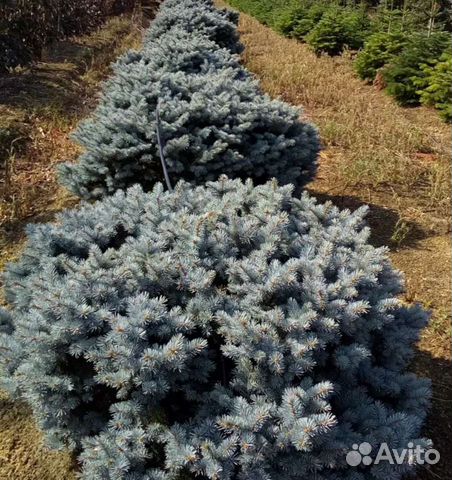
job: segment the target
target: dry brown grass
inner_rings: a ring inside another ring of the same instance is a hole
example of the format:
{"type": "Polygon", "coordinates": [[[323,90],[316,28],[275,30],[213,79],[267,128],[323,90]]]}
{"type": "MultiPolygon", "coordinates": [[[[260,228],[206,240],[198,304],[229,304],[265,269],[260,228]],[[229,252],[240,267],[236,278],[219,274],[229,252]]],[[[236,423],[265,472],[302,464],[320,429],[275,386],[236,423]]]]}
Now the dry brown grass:
{"type": "Polygon", "coordinates": [[[372,228],[372,242],[376,245],[392,245],[392,262],[406,274],[406,301],[422,303],[432,311],[432,319],[418,346],[419,351],[414,367],[418,373],[433,378],[433,403],[425,434],[432,439],[442,455],[442,461],[432,469],[421,471],[418,478],[448,480],[452,471],[452,460],[449,452],[452,439],[451,288],[450,189],[450,127],[441,122],[436,112],[425,108],[407,109],[399,107],[383,92],[361,82],[355,75],[349,57],[316,57],[305,44],[283,37],[246,15],[241,15],[239,30],[246,48],[243,58],[246,67],[258,76],[264,92],[303,108],[305,118],[317,125],[324,145],[316,180],[309,185],[309,190],[321,199],[331,200],[340,207],[355,208],[365,203],[370,205],[369,223],[372,228]]]}

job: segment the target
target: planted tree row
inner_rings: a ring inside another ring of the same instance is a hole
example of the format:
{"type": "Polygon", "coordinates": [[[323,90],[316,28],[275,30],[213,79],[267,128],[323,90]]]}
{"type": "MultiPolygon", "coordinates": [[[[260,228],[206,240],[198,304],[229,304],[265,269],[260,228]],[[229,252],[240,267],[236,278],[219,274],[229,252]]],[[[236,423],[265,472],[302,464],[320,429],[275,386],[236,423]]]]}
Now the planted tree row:
{"type": "Polygon", "coordinates": [[[74,137],[85,150],[78,163],[64,165],[61,170],[62,183],[83,199],[98,198],[139,182],[146,190],[163,178],[156,126],[156,109],[159,104],[161,138],[168,171],[174,182],[181,179],[197,184],[216,179],[222,174],[244,179],[251,178],[258,184],[274,177],[282,184],[293,183],[300,188],[314,176],[319,145],[318,135],[313,127],[301,122],[299,110],[263,95],[257,83],[241,65],[236,54],[242,50],[236,29],[237,17],[229,12],[220,12],[204,3],[166,2],[147,34],[143,51],[129,53],[115,65],[113,77],[108,82],[100,103],[92,118],[80,126],[74,137]]]}
{"type": "Polygon", "coordinates": [[[421,34],[412,34],[404,32],[391,31],[372,35],[367,41],[362,51],[358,53],[355,63],[355,68],[359,76],[363,79],[370,82],[375,81],[378,75],[386,87],[387,92],[391,95],[403,106],[415,106],[422,104],[435,107],[446,122],[452,120],[452,91],[450,87],[452,76],[452,50],[450,42],[450,34],[445,32],[436,32],[428,36],[421,34]]]}
{"type": "Polygon", "coordinates": [[[26,65],[32,61],[40,58],[43,47],[55,40],[78,34],[84,33],[100,25],[107,15],[118,14],[132,10],[136,4],[136,0],[2,0],[0,7],[0,72],[5,72],[13,68],[26,65]]]}
{"type": "Polygon", "coordinates": [[[9,309],[0,311],[1,387],[29,404],[50,446],[74,448],[80,461],[83,480],[293,480],[311,477],[327,479],[398,479],[415,468],[413,464],[352,467],[345,461],[352,444],[386,442],[390,448],[402,448],[410,442],[423,448],[430,444],[420,434],[430,398],[429,382],[406,371],[413,352],[413,345],[428,317],[419,307],[406,307],[396,298],[403,288],[400,274],[392,269],[385,250],[370,246],[364,220],[365,208],[353,213],[318,203],[306,194],[292,196],[314,174],[318,141],[314,128],[299,122],[296,110],[264,96],[233,53],[241,50],[235,26],[237,16],[215,9],[210,0],[167,0],[146,38],[142,52],[131,52],[118,62],[95,117],[82,127],[78,135],[87,149],[77,166],[63,168],[63,181],[83,197],[101,199],[60,215],[56,223],[29,227],[29,242],[21,259],[9,267],[4,279],[9,309]],[[165,153],[158,159],[156,113],[159,103],[165,153]],[[167,164],[174,190],[160,184],[162,163],[167,164]],[[279,187],[274,175],[288,185],[279,187]]]}
{"type": "Polygon", "coordinates": [[[307,43],[318,54],[338,55],[346,50],[359,51],[355,63],[355,68],[359,76],[366,81],[373,82],[378,74],[378,83],[403,106],[415,106],[421,104],[435,106],[445,120],[452,120],[452,92],[449,86],[452,75],[452,51],[450,43],[450,7],[447,2],[435,0],[409,0],[402,3],[394,2],[366,2],[354,5],[333,0],[314,1],[310,0],[277,1],[259,0],[231,0],[230,4],[250,14],[285,35],[307,43]]]}

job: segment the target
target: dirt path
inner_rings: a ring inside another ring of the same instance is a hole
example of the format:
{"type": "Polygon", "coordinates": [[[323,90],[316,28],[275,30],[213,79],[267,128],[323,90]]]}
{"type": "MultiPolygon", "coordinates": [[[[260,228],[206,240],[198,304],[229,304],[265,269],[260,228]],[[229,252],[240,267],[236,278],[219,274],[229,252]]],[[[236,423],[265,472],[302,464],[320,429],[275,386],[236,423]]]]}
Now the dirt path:
{"type": "Polygon", "coordinates": [[[317,179],[308,186],[311,193],[324,200],[330,200],[340,207],[354,209],[363,204],[370,204],[369,223],[372,228],[372,242],[376,245],[389,245],[394,265],[406,274],[406,301],[419,301],[432,311],[432,319],[418,346],[419,353],[413,369],[433,379],[433,403],[425,434],[432,439],[442,455],[441,464],[420,473],[419,479],[449,479],[452,471],[450,448],[452,440],[451,303],[450,174],[450,128],[441,122],[436,112],[423,108],[409,110],[398,107],[385,93],[361,82],[354,74],[349,58],[316,57],[306,45],[283,37],[243,13],[240,22],[240,34],[246,48],[243,58],[246,67],[258,76],[264,90],[272,96],[303,107],[305,118],[317,125],[324,145],[317,179]]]}

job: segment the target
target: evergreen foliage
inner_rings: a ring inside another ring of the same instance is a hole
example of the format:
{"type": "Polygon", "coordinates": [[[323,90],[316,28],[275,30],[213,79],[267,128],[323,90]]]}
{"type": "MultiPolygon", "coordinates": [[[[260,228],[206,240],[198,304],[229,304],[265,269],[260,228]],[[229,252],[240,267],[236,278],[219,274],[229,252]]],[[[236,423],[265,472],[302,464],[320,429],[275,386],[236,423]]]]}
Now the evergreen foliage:
{"type": "Polygon", "coordinates": [[[415,467],[407,464],[347,467],[344,456],[352,444],[387,442],[390,448],[403,448],[410,442],[426,445],[419,435],[429,398],[429,383],[406,371],[420,329],[426,324],[426,314],[418,307],[406,307],[396,299],[402,288],[400,275],[392,269],[384,251],[368,244],[369,231],[363,224],[365,208],[353,213],[317,203],[306,194],[298,199],[291,196],[292,186],[278,187],[274,181],[259,187],[222,177],[219,181],[196,187],[180,181],[172,194],[157,184],[149,194],[137,186],[91,205],[59,215],[58,223],[29,227],[29,243],[20,261],[10,266],[6,278],[6,291],[12,310],[0,314],[0,355],[4,371],[1,387],[27,401],[52,445],[82,446],[83,480],[174,480],[202,478],[213,480],[291,480],[314,477],[325,479],[398,479],[415,467]]]}
{"type": "Polygon", "coordinates": [[[308,3],[304,1],[302,2],[298,2],[291,4],[285,9],[280,12],[276,21],[274,22],[276,30],[286,36],[290,37],[294,36],[294,31],[298,23],[304,19],[307,15],[309,8],[308,3]]]}
{"type": "Polygon", "coordinates": [[[313,30],[326,12],[334,7],[326,2],[314,3],[311,0],[305,1],[297,3],[296,5],[289,9],[284,10],[280,15],[276,24],[276,29],[283,34],[300,40],[304,40],[306,35],[312,30],[313,30]]]}
{"type": "Polygon", "coordinates": [[[227,48],[221,47],[207,35],[197,32],[191,32],[176,24],[168,32],[147,43],[140,52],[130,51],[119,60],[115,66],[115,75],[122,76],[122,65],[140,62],[150,65],[155,71],[155,76],[167,73],[182,73],[192,75],[205,75],[220,72],[227,69],[233,69],[236,77],[240,79],[251,78],[250,74],[243,68],[237,55],[233,55],[227,48]]]}
{"type": "Polygon", "coordinates": [[[156,108],[159,101],[165,160],[174,183],[181,178],[196,184],[217,179],[221,173],[244,179],[250,177],[257,183],[263,183],[274,177],[282,183],[294,183],[300,190],[315,174],[319,142],[316,129],[299,121],[300,111],[281,102],[272,100],[261,92],[257,84],[228,49],[220,47],[219,37],[207,33],[200,23],[205,21],[211,26],[211,15],[219,17],[221,25],[226,21],[225,16],[203,6],[211,3],[207,1],[192,10],[189,6],[191,0],[180,3],[169,2],[158,19],[142,53],[131,52],[117,63],[113,77],[107,82],[101,102],[93,117],[81,125],[74,137],[86,150],[77,164],[67,164],[61,167],[61,182],[79,196],[87,199],[96,198],[139,183],[147,190],[163,177],[156,133],[156,108]],[[182,19],[184,11],[190,24],[192,12],[196,18],[196,31],[183,27],[182,19]],[[168,26],[165,20],[174,9],[180,17],[180,23],[168,26]],[[161,36],[151,41],[158,30],[161,36]]]}
{"type": "Polygon", "coordinates": [[[419,89],[418,85],[427,75],[425,66],[433,66],[443,53],[450,45],[450,35],[444,32],[432,34],[430,37],[423,35],[414,36],[400,54],[391,61],[382,71],[383,77],[387,86],[387,90],[390,95],[394,96],[398,103],[404,106],[414,106],[419,105],[420,101],[419,89]]]}
{"type": "Polygon", "coordinates": [[[306,35],[320,22],[326,12],[332,7],[325,3],[313,3],[306,11],[306,15],[300,17],[294,26],[292,36],[301,40],[304,40],[306,35]]]}
{"type": "Polygon", "coordinates": [[[355,68],[358,74],[363,80],[372,81],[374,80],[379,70],[394,59],[403,50],[410,38],[404,32],[394,32],[390,33],[382,32],[372,34],[366,42],[364,49],[358,53],[355,63],[355,68]]]}
{"type": "Polygon", "coordinates": [[[442,118],[446,121],[452,121],[452,115],[452,51],[449,50],[443,54],[437,62],[432,66],[423,64],[422,69],[426,76],[417,82],[418,92],[422,104],[434,106],[439,111],[442,118]]]}
{"type": "Polygon", "coordinates": [[[398,8],[392,8],[385,2],[379,4],[373,13],[372,22],[372,29],[374,33],[395,33],[405,31],[407,34],[410,29],[411,25],[407,24],[407,17],[403,15],[407,12],[406,8],[404,11],[398,8]]]}
{"type": "Polygon", "coordinates": [[[288,20],[288,14],[292,12],[296,13],[300,4],[300,0],[229,0],[228,4],[241,10],[253,16],[266,25],[273,27],[276,27],[280,20],[280,18],[284,16],[288,20]]]}
{"type": "Polygon", "coordinates": [[[317,54],[325,53],[331,55],[338,55],[346,48],[355,50],[362,47],[367,36],[369,34],[370,24],[367,14],[363,10],[348,9],[330,8],[322,15],[320,20],[305,38],[307,42],[317,54]]]}
{"type": "Polygon", "coordinates": [[[217,43],[219,47],[225,48],[229,49],[232,53],[242,53],[243,47],[239,40],[239,35],[236,28],[238,21],[238,14],[226,9],[222,10],[216,9],[211,0],[167,0],[162,6],[157,17],[153,22],[145,37],[145,44],[150,44],[158,39],[163,35],[171,31],[175,26],[184,29],[190,33],[201,34],[206,36],[217,43]]]}

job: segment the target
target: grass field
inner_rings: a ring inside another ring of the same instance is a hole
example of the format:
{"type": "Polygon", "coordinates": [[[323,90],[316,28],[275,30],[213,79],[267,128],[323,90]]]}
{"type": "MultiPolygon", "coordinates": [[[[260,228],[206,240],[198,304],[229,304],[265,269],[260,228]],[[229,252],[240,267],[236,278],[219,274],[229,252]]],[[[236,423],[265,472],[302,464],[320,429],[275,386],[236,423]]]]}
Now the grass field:
{"type": "Polygon", "coordinates": [[[433,379],[433,403],[425,434],[433,440],[442,457],[440,464],[419,473],[419,479],[449,479],[452,472],[452,463],[449,451],[452,440],[451,311],[451,264],[450,211],[451,190],[450,177],[450,127],[442,122],[435,111],[424,108],[408,109],[399,107],[383,92],[361,82],[354,74],[350,57],[316,57],[307,45],[281,36],[249,16],[242,13],[239,27],[242,40],[246,47],[243,59],[246,66],[260,80],[263,90],[271,95],[303,108],[305,118],[318,126],[324,148],[320,156],[318,177],[308,187],[311,193],[324,200],[330,200],[340,207],[356,208],[363,204],[370,205],[369,222],[372,228],[372,240],[375,245],[389,245],[394,265],[406,274],[406,302],[419,302],[432,311],[430,326],[424,331],[413,370],[433,379]]]}

